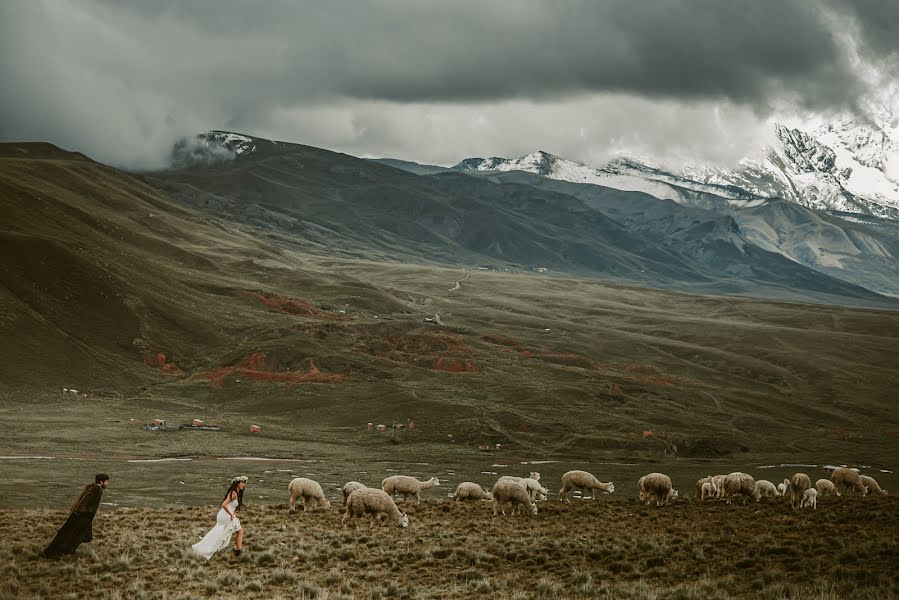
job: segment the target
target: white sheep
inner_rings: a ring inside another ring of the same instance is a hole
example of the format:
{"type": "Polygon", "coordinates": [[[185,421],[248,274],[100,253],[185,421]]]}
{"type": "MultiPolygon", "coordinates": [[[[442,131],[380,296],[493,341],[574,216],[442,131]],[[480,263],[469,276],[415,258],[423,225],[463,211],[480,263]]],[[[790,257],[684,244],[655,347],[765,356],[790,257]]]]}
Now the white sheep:
{"type": "Polygon", "coordinates": [[[296,511],[296,502],[298,498],[303,497],[303,511],[305,512],[311,501],[314,500],[317,506],[326,510],[330,509],[330,503],[325,496],[321,486],[319,483],[311,479],[299,477],[292,480],[289,484],[287,488],[290,494],[290,512],[296,511]]]}
{"type": "Polygon", "coordinates": [[[453,498],[454,502],[461,502],[482,500],[492,500],[492,493],[484,490],[479,484],[471,482],[462,482],[457,487],[454,493],[453,498]]]}
{"type": "Polygon", "coordinates": [[[724,494],[727,504],[731,504],[733,500],[736,496],[742,496],[744,506],[748,497],[758,501],[760,498],[760,492],[757,488],[754,478],[746,473],[738,472],[733,472],[726,476],[723,483],[724,494]]]}
{"type": "Polygon", "coordinates": [[[420,503],[420,491],[441,485],[437,477],[433,477],[426,481],[420,481],[415,478],[410,476],[397,475],[385,478],[382,482],[382,490],[393,496],[400,493],[403,497],[403,501],[407,503],[409,495],[414,495],[416,499],[416,504],[420,503]]]}
{"type": "Polygon", "coordinates": [[[532,476],[526,478],[514,476],[502,476],[498,480],[513,481],[519,483],[527,490],[532,501],[541,500],[546,500],[549,491],[541,485],[532,475],[536,475],[539,479],[539,473],[531,473],[532,476]]]}
{"type": "Polygon", "coordinates": [[[655,500],[657,506],[661,506],[678,497],[678,491],[673,489],[670,477],[661,473],[651,473],[640,478],[638,482],[639,494],[640,501],[644,501],[648,504],[655,500]]]}
{"type": "Polygon", "coordinates": [[[717,489],[715,498],[724,498],[724,489],[723,485],[724,481],[727,476],[726,474],[721,474],[713,476],[713,480],[717,489]]]}
{"type": "Polygon", "coordinates": [[[795,473],[789,480],[787,488],[791,497],[791,507],[795,509],[800,508],[804,492],[812,487],[810,478],[805,473],[795,473]]]}
{"type": "Polygon", "coordinates": [[[537,506],[531,498],[526,488],[518,482],[507,480],[498,480],[494,485],[492,489],[493,515],[496,516],[500,510],[504,516],[505,512],[504,504],[508,503],[511,507],[511,514],[514,515],[517,511],[519,507],[525,507],[533,514],[537,514],[538,510],[537,506]]]}
{"type": "Polygon", "coordinates": [[[713,480],[708,480],[703,483],[701,487],[700,496],[700,500],[704,500],[708,498],[712,498],[717,497],[718,489],[713,480]]]}
{"type": "Polygon", "coordinates": [[[367,513],[371,519],[370,527],[374,527],[377,523],[380,527],[379,515],[384,514],[401,528],[406,528],[409,524],[408,516],[398,509],[393,499],[386,491],[369,488],[354,490],[347,499],[346,504],[347,508],[342,520],[343,526],[347,527],[351,521],[355,524],[356,519],[367,513]]]}
{"type": "Polygon", "coordinates": [[[767,480],[757,480],[755,483],[757,489],[759,493],[759,497],[773,498],[779,496],[778,490],[773,483],[767,480]]]}
{"type": "Polygon", "coordinates": [[[706,483],[710,483],[709,487],[716,492],[718,487],[715,481],[713,476],[708,476],[697,480],[695,489],[694,498],[703,499],[702,494],[703,487],[706,483]]]}
{"type": "Polygon", "coordinates": [[[368,488],[363,484],[356,481],[350,481],[345,484],[342,489],[343,499],[343,504],[346,505],[347,500],[350,494],[354,491],[368,488]]]}
{"type": "Polygon", "coordinates": [[[816,510],[817,498],[818,491],[814,488],[807,488],[803,493],[799,508],[805,508],[807,507],[816,510]]]}
{"type": "Polygon", "coordinates": [[[588,472],[580,470],[573,470],[565,473],[562,477],[562,481],[559,496],[561,502],[570,501],[567,496],[568,492],[576,488],[581,489],[581,498],[586,498],[586,494],[589,489],[590,495],[590,500],[595,499],[595,491],[598,490],[608,493],[613,493],[615,489],[613,482],[604,483],[600,481],[592,474],[588,472]]]}
{"type": "Polygon", "coordinates": [[[859,480],[866,488],[865,496],[869,493],[875,493],[882,496],[888,495],[886,490],[881,489],[879,485],[875,479],[869,476],[865,475],[860,475],[859,480]]]}
{"type": "Polygon", "coordinates": [[[787,492],[789,485],[789,480],[785,478],[782,483],[777,484],[777,491],[780,496],[784,496],[787,492]]]}
{"type": "Polygon", "coordinates": [[[831,475],[831,479],[838,491],[848,491],[857,492],[863,495],[867,494],[864,484],[861,482],[859,473],[854,469],[846,467],[842,467],[835,470],[831,475]]]}
{"type": "Polygon", "coordinates": [[[828,495],[839,496],[841,495],[831,480],[821,478],[815,482],[815,488],[819,496],[823,497],[828,495]]]}

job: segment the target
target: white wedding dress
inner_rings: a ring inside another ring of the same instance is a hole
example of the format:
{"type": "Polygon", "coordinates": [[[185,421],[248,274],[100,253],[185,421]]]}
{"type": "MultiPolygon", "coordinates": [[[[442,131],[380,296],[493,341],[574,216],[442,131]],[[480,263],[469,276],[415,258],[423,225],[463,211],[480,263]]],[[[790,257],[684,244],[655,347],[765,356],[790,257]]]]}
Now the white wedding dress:
{"type": "MultiPolygon", "coordinates": [[[[218,511],[216,519],[216,525],[197,543],[192,546],[193,551],[198,555],[208,560],[218,551],[227,547],[233,534],[241,529],[240,520],[235,516],[232,520],[228,512],[223,508],[218,511]]],[[[233,514],[238,504],[238,500],[234,499],[227,505],[229,511],[233,514]]]]}

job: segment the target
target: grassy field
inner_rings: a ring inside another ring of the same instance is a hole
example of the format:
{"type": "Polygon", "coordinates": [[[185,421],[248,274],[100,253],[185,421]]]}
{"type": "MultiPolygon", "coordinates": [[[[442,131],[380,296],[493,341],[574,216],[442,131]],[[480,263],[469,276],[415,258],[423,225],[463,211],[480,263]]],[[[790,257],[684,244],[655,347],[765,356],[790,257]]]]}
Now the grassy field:
{"type": "Polygon", "coordinates": [[[492,517],[489,503],[454,508],[450,502],[427,500],[409,510],[411,525],[404,531],[393,527],[341,529],[339,508],[289,515],[285,505],[247,505],[240,518],[246,530],[246,551],[239,559],[224,551],[207,562],[192,556],[188,547],[203,535],[214,520],[212,508],[103,509],[95,522],[95,541],[60,561],[46,561],[38,555],[65,516],[60,512],[0,509],[0,525],[5,537],[0,554],[0,597],[64,599],[89,596],[97,599],[144,598],[443,598],[482,595],[503,598],[542,598],[723,599],[727,598],[878,599],[899,596],[895,565],[899,559],[899,501],[893,497],[822,498],[816,511],[793,512],[784,498],[741,506],[681,500],[662,508],[646,508],[635,500],[608,496],[594,502],[575,500],[570,506],[547,500],[537,516],[492,517]]]}

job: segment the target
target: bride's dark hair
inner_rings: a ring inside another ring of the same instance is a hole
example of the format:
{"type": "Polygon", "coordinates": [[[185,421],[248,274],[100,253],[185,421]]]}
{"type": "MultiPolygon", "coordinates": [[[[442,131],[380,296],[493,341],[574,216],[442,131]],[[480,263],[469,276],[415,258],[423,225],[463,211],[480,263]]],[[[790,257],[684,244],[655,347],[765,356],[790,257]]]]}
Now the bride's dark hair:
{"type": "Polygon", "coordinates": [[[244,490],[237,490],[240,481],[233,481],[230,485],[223,499],[223,501],[230,498],[231,493],[235,491],[237,492],[238,505],[235,512],[241,509],[243,504],[242,499],[244,490]]]}

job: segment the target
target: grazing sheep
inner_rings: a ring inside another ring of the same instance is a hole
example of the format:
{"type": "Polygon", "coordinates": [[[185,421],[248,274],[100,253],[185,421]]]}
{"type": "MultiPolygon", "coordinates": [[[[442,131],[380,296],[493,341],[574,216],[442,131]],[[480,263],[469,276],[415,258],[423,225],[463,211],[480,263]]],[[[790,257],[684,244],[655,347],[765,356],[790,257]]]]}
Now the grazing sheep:
{"type": "MultiPolygon", "coordinates": [[[[539,484],[538,480],[531,477],[526,478],[511,476],[503,476],[498,480],[512,481],[520,484],[527,490],[532,501],[541,500],[546,500],[549,491],[540,484],[539,484]]],[[[539,477],[539,473],[534,473],[530,474],[539,477]]]]}
{"type": "Polygon", "coordinates": [[[784,496],[786,493],[788,489],[789,485],[789,480],[787,479],[783,479],[785,480],[781,483],[777,484],[777,490],[780,496],[784,496]]]}
{"type": "Polygon", "coordinates": [[[598,490],[608,493],[613,493],[615,489],[613,482],[604,483],[600,481],[592,474],[588,472],[580,470],[574,470],[565,473],[562,477],[562,485],[560,489],[559,496],[561,502],[570,501],[567,496],[568,492],[576,488],[580,488],[582,498],[586,498],[586,494],[589,489],[590,495],[590,500],[595,499],[595,491],[598,490]]]}
{"type": "Polygon", "coordinates": [[[454,502],[459,502],[483,500],[492,500],[492,494],[489,492],[484,490],[479,484],[471,482],[462,482],[457,487],[454,493],[453,498],[454,502]]]}
{"type": "Polygon", "coordinates": [[[888,492],[882,489],[881,489],[879,485],[875,479],[869,476],[861,475],[859,478],[860,482],[866,487],[865,495],[870,492],[885,496],[888,492]]]}
{"type": "Polygon", "coordinates": [[[649,504],[655,499],[656,506],[661,506],[678,497],[678,491],[672,488],[672,482],[669,476],[661,473],[651,473],[640,478],[638,482],[640,500],[649,504]]]}
{"type": "Polygon", "coordinates": [[[317,506],[326,510],[330,510],[330,503],[326,498],[320,484],[313,480],[301,477],[293,479],[287,487],[290,494],[290,512],[296,511],[296,502],[298,498],[303,497],[303,512],[310,506],[310,501],[314,500],[317,506]]]}
{"type": "Polygon", "coordinates": [[[726,476],[723,483],[724,495],[727,504],[731,504],[733,500],[736,496],[742,496],[744,506],[748,497],[758,501],[760,498],[760,492],[753,477],[745,473],[739,472],[733,472],[726,476]]]}
{"type": "Polygon", "coordinates": [[[800,504],[800,509],[808,507],[816,511],[817,497],[817,491],[814,487],[804,490],[800,504]]]}
{"type": "Polygon", "coordinates": [[[836,488],[832,481],[825,479],[818,479],[815,484],[815,488],[819,496],[821,497],[830,495],[835,496],[840,496],[840,492],[836,488]]]}
{"type": "Polygon", "coordinates": [[[755,482],[756,488],[759,493],[760,497],[773,498],[779,496],[777,489],[773,483],[767,480],[758,480],[755,482]]]}
{"type": "Polygon", "coordinates": [[[380,527],[379,515],[384,514],[401,528],[409,526],[409,520],[407,515],[398,509],[392,497],[386,492],[376,489],[364,488],[352,492],[347,499],[346,503],[347,509],[342,520],[343,526],[347,527],[350,521],[354,522],[364,514],[368,514],[371,519],[370,527],[374,527],[377,523],[380,527]]]}
{"type": "Polygon", "coordinates": [[[525,507],[533,514],[537,514],[538,510],[537,506],[532,500],[526,488],[518,482],[507,480],[499,480],[494,485],[492,491],[493,513],[495,517],[500,510],[504,516],[505,514],[504,504],[508,503],[511,507],[511,514],[514,515],[517,511],[519,507],[525,507]]]}
{"type": "Polygon", "coordinates": [[[795,473],[790,479],[788,483],[787,490],[789,491],[791,499],[791,507],[795,509],[799,509],[803,496],[804,492],[812,487],[810,477],[803,473],[795,473]]]}
{"type": "Polygon", "coordinates": [[[433,477],[426,481],[420,481],[413,477],[409,476],[396,475],[385,478],[382,482],[382,490],[393,496],[400,493],[403,497],[403,501],[408,502],[409,495],[414,495],[416,499],[416,504],[420,503],[420,491],[441,485],[437,477],[433,477]]]}
{"type": "Polygon", "coordinates": [[[368,488],[363,484],[356,481],[350,481],[345,484],[342,489],[343,497],[343,504],[346,505],[347,500],[350,494],[355,490],[368,488]]]}
{"type": "Polygon", "coordinates": [[[839,491],[853,491],[865,495],[866,491],[864,484],[860,480],[860,475],[856,470],[846,467],[842,467],[835,470],[831,475],[831,480],[839,491]]]}
{"type": "Polygon", "coordinates": [[[702,484],[701,491],[700,500],[704,500],[708,498],[712,498],[717,497],[718,489],[713,480],[709,480],[702,484]]]}

